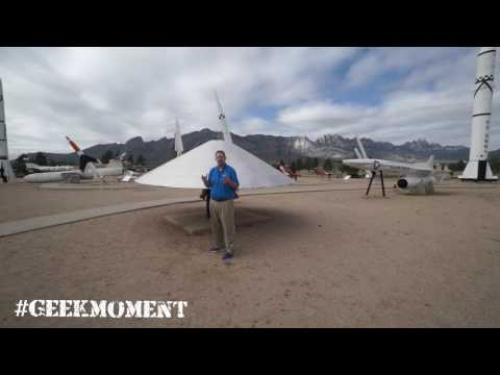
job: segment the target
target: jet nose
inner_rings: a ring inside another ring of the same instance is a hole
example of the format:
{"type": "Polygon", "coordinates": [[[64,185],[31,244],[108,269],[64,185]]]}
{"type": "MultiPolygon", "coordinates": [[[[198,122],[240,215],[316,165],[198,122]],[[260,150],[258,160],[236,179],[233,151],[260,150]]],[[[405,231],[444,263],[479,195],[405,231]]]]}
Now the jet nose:
{"type": "Polygon", "coordinates": [[[341,163],[352,166],[356,166],[361,165],[361,163],[359,159],[345,159],[341,161],[343,162],[341,163]]]}

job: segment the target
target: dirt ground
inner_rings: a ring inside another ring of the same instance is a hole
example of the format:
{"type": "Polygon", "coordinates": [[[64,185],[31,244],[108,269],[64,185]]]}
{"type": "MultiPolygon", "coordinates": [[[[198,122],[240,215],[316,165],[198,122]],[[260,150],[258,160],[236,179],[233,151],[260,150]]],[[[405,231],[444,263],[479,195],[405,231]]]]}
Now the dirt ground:
{"type": "Polygon", "coordinates": [[[109,185],[117,185],[112,183],[105,185],[96,185],[96,189],[84,189],[90,183],[84,183],[71,189],[55,189],[43,188],[42,184],[33,184],[21,182],[0,185],[0,222],[25,219],[30,217],[62,213],[74,210],[131,202],[137,202],[161,199],[169,197],[189,196],[194,191],[187,189],[165,189],[131,183],[124,183],[120,189],[111,189],[109,185]]]}
{"type": "MultiPolygon", "coordinates": [[[[0,327],[500,327],[500,184],[479,184],[450,181],[436,187],[437,194],[430,196],[410,196],[397,194],[389,187],[388,198],[382,198],[377,185],[369,198],[363,196],[367,180],[331,181],[310,179],[299,188],[313,190],[328,187],[329,191],[313,191],[284,194],[242,196],[237,203],[237,209],[249,209],[271,217],[271,221],[237,229],[238,252],[232,264],[225,265],[218,255],[207,253],[209,236],[191,236],[161,220],[164,214],[177,210],[203,210],[203,202],[150,209],[111,216],[0,238],[0,327]],[[22,318],[14,316],[15,303],[21,299],[187,300],[185,319],[158,319],[22,318]]],[[[139,201],[186,195],[186,191],[147,188],[100,191],[49,191],[21,184],[18,189],[0,187],[1,222],[65,210],[120,203],[127,199],[139,201]]]]}

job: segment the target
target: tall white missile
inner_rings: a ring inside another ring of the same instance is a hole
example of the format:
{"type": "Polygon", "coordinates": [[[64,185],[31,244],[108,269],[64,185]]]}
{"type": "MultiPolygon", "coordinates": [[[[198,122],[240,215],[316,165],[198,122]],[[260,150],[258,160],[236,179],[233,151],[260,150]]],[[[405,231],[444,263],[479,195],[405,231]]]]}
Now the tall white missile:
{"type": "Polygon", "coordinates": [[[7,135],[5,118],[4,101],[2,82],[0,78],[0,170],[1,178],[5,181],[7,181],[14,177],[14,174],[9,159],[8,154],[7,135]]]}
{"type": "Polygon", "coordinates": [[[184,150],[183,147],[182,136],[178,119],[176,117],[175,132],[174,147],[178,157],[179,156],[183,153],[184,150]]]}
{"type": "Polygon", "coordinates": [[[488,154],[489,131],[494,87],[493,85],[494,79],[496,48],[492,47],[481,47],[477,56],[477,69],[474,92],[474,100],[471,131],[471,144],[469,160],[463,173],[459,178],[467,180],[473,180],[477,181],[486,180],[498,180],[498,177],[493,175],[492,171],[487,159],[488,154]]]}
{"type": "Polygon", "coordinates": [[[223,137],[224,135],[224,140],[229,143],[232,143],[232,139],[229,128],[227,123],[225,114],[222,105],[218,96],[217,92],[215,91],[214,93],[216,102],[217,102],[219,114],[218,117],[222,127],[223,137]]]}

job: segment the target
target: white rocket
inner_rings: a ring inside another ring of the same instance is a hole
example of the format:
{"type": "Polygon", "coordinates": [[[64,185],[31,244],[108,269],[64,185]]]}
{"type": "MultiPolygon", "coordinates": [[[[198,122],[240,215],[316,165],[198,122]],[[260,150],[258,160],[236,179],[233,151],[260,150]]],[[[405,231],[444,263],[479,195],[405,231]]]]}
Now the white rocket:
{"type": "Polygon", "coordinates": [[[2,82],[0,78],[0,171],[3,177],[7,180],[14,178],[14,174],[9,159],[8,154],[7,137],[5,117],[4,102],[2,82]]]}
{"type": "Polygon", "coordinates": [[[218,117],[222,127],[223,137],[224,135],[224,140],[229,143],[232,143],[232,139],[229,128],[227,123],[225,114],[221,103],[216,91],[214,93],[216,102],[217,102],[219,114],[218,117]]]}
{"type": "Polygon", "coordinates": [[[183,153],[184,149],[183,147],[182,136],[178,119],[176,117],[175,132],[174,147],[177,154],[177,156],[179,156],[183,153]]]}
{"type": "Polygon", "coordinates": [[[474,92],[474,100],[471,131],[471,145],[468,163],[463,173],[459,178],[469,180],[496,180],[499,178],[493,175],[492,171],[487,159],[488,153],[489,130],[494,86],[493,87],[495,66],[496,48],[492,47],[481,47],[477,56],[477,69],[474,92]]]}

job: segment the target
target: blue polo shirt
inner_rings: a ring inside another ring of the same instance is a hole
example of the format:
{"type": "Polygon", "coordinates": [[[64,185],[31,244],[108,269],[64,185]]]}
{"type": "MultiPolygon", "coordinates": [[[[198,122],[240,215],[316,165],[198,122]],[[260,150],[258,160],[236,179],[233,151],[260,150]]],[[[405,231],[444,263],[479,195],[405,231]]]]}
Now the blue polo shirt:
{"type": "Polygon", "coordinates": [[[210,170],[208,177],[208,181],[211,189],[210,194],[211,199],[218,201],[233,199],[237,197],[234,189],[227,185],[223,183],[225,177],[229,177],[232,181],[239,185],[239,183],[236,172],[232,167],[227,164],[226,163],[221,171],[218,166],[214,167],[210,170]]]}

